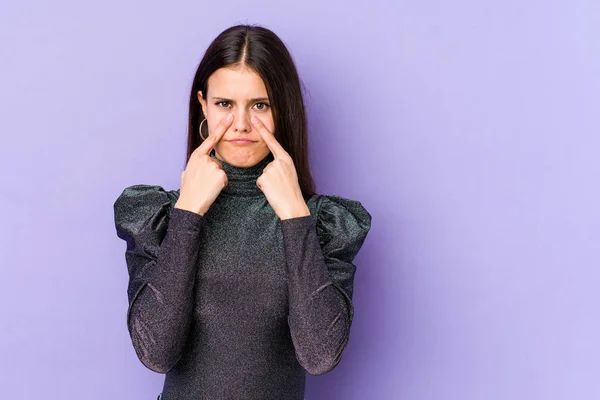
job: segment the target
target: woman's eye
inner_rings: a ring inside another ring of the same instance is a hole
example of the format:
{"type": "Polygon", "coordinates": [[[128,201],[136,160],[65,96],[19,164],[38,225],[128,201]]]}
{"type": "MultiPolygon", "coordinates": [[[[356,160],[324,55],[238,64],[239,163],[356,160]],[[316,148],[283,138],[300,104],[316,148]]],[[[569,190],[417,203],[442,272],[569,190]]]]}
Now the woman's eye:
{"type": "Polygon", "coordinates": [[[226,101],[220,101],[215,104],[221,107],[228,107],[226,106],[230,103],[226,101]]]}
{"type": "Polygon", "coordinates": [[[269,105],[266,103],[258,103],[254,106],[261,106],[256,108],[259,110],[265,110],[269,105]]]}

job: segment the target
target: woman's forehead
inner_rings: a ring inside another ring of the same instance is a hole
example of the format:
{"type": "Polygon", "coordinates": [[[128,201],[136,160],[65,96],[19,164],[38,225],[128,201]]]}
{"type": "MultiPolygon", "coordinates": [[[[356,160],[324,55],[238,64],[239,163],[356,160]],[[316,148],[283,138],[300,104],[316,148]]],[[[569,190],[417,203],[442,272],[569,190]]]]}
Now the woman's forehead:
{"type": "Polygon", "coordinates": [[[247,67],[239,67],[237,68],[221,68],[215,71],[208,79],[209,97],[214,97],[244,100],[267,97],[267,93],[265,85],[261,77],[254,71],[247,67]]]}

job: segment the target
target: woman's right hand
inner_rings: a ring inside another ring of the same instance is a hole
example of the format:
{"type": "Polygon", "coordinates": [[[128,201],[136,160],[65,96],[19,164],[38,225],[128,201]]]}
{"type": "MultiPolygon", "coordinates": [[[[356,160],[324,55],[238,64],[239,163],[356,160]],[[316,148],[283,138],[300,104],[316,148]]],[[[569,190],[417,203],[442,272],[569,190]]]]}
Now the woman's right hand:
{"type": "Polygon", "coordinates": [[[194,212],[204,216],[221,191],[228,183],[227,176],[219,162],[211,157],[210,153],[214,146],[218,143],[233,121],[233,114],[229,114],[228,116],[220,121],[215,131],[197,148],[192,153],[188,161],[186,168],[181,174],[180,195],[174,207],[194,212]]]}

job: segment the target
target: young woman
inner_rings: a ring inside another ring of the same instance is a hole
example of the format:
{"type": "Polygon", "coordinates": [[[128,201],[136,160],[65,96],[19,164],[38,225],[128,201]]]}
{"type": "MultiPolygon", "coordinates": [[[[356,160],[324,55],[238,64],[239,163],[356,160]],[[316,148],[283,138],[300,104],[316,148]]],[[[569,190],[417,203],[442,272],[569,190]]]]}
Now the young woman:
{"type": "Polygon", "coordinates": [[[225,30],[211,43],[199,65],[193,81],[190,97],[187,162],[178,190],[167,190],[155,185],[135,185],[125,188],[114,204],[116,234],[127,242],[126,261],[129,275],[127,325],[137,356],[147,368],[167,375],[159,399],[166,400],[299,400],[304,398],[306,372],[321,376],[338,365],[348,340],[353,316],[352,292],[355,266],[352,262],[370,230],[371,216],[360,202],[337,196],[316,194],[308,163],[307,125],[300,81],[293,61],[283,42],[271,31],[260,26],[238,25],[225,30]]]}

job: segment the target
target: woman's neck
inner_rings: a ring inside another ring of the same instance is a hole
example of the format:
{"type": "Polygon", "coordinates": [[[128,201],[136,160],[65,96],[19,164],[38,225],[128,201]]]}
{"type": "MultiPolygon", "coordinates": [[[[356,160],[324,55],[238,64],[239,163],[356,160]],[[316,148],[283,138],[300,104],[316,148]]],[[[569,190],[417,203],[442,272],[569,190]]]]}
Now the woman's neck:
{"type": "Polygon", "coordinates": [[[253,166],[247,167],[241,167],[235,166],[217,157],[214,150],[209,155],[214,159],[221,164],[228,178],[228,184],[222,189],[221,193],[233,196],[264,196],[264,194],[256,184],[256,180],[262,173],[264,168],[274,159],[272,153],[268,153],[266,157],[253,166]]]}

